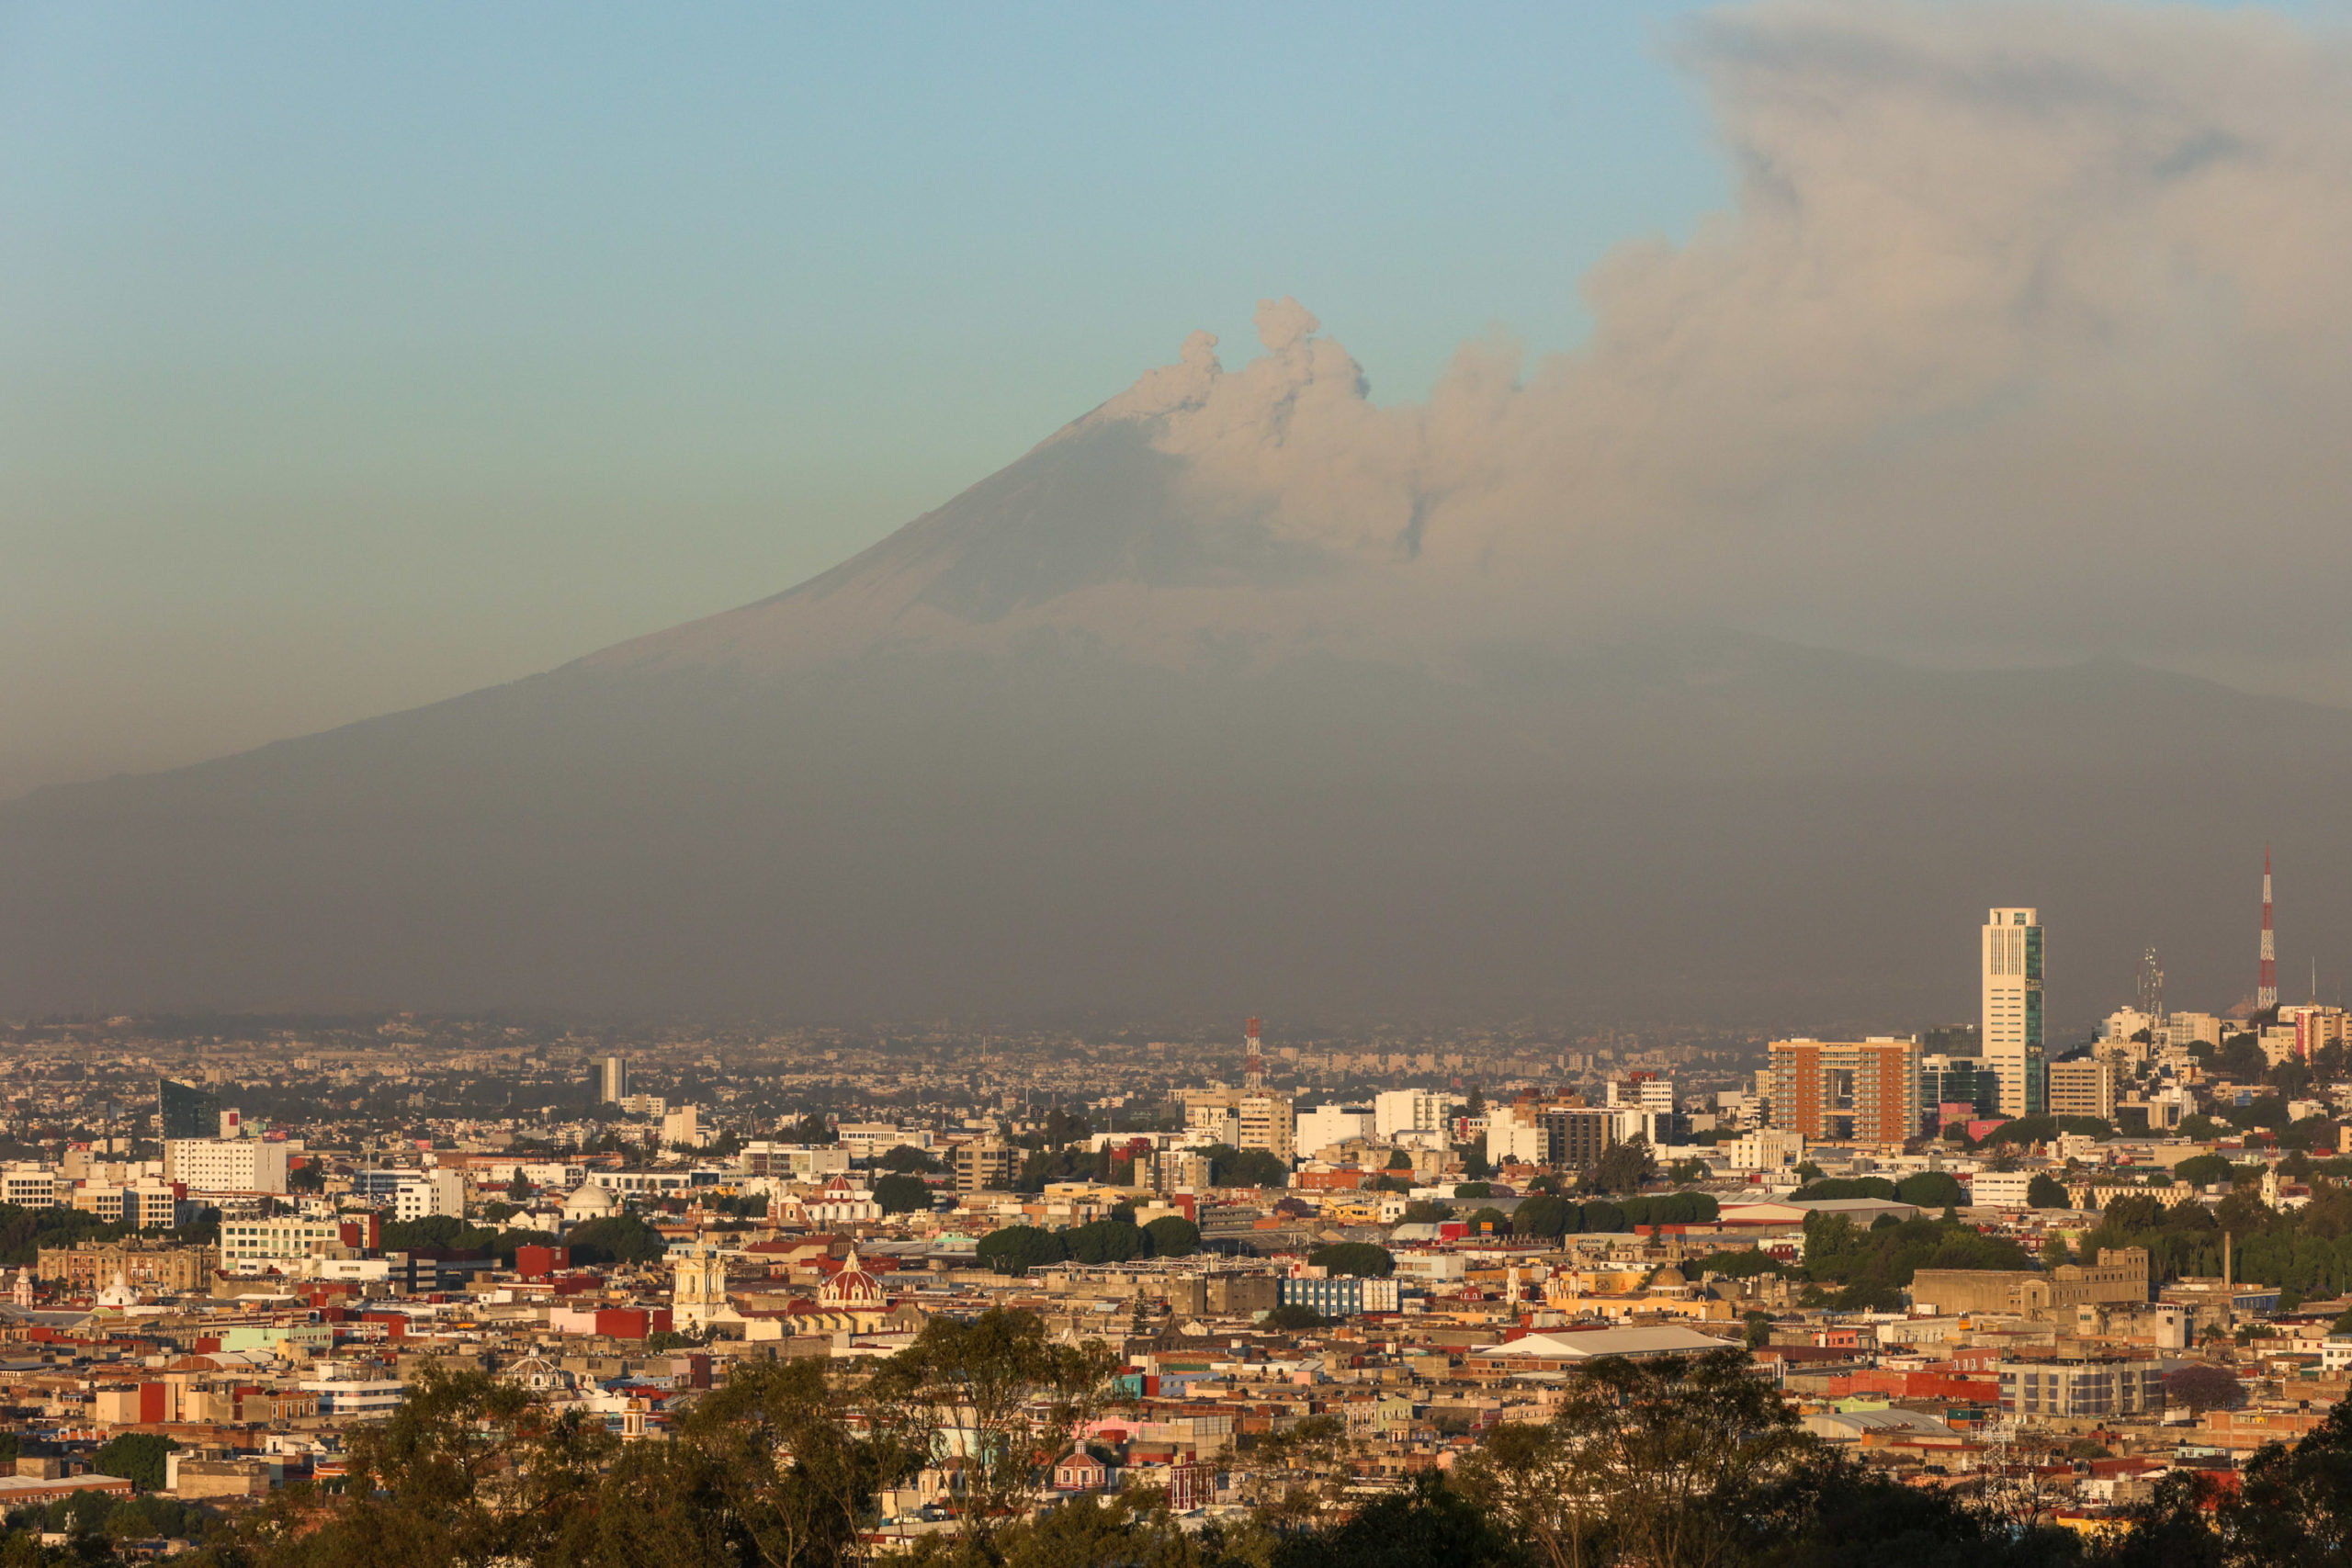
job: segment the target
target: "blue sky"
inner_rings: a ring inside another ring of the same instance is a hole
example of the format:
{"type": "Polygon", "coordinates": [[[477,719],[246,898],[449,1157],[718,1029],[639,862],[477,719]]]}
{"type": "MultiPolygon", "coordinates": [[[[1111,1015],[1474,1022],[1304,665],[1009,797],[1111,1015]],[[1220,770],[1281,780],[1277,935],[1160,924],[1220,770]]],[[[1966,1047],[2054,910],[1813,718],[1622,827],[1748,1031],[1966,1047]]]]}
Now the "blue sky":
{"type": "Polygon", "coordinates": [[[0,797],[43,782],[186,761],[523,674],[622,637],[757,597],[823,569],[1006,461],[1207,326],[1238,362],[1260,297],[1295,293],[1359,356],[1380,400],[1419,398],[1455,344],[1501,326],[1541,353],[1577,341],[1579,276],[1614,243],[1688,230],[1729,190],[1701,99],[1665,59],[1684,6],[1610,2],[1532,6],[764,7],[9,6],[0,11],[0,797]]]}

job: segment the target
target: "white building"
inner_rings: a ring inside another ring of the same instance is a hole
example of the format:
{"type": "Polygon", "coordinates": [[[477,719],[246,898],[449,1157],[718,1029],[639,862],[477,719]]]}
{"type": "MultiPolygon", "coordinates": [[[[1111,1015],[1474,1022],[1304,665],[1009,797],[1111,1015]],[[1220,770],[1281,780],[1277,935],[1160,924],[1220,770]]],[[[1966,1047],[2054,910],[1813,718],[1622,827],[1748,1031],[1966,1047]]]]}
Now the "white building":
{"type": "Polygon", "coordinates": [[[741,1170],[754,1176],[775,1176],[805,1180],[849,1170],[851,1152],[841,1145],[796,1145],[757,1140],[746,1145],[738,1158],[741,1170]]]}
{"type": "Polygon", "coordinates": [[[56,1169],[28,1162],[10,1162],[0,1172],[0,1201],[28,1208],[57,1206],[61,1174],[56,1169]]]}
{"type": "Polygon", "coordinates": [[[1486,1157],[1490,1165],[1498,1167],[1512,1160],[1532,1165],[1544,1163],[1548,1151],[1547,1139],[1537,1114],[1531,1107],[1524,1113],[1513,1104],[1491,1105],[1487,1114],[1484,1145],[1486,1157]]]}
{"type": "Polygon", "coordinates": [[[1313,1105],[1298,1114],[1298,1145],[1307,1156],[1353,1138],[1372,1138],[1378,1134],[1378,1121],[1368,1105],[1313,1105]]]}
{"type": "Polygon", "coordinates": [[[1439,1132],[1443,1129],[1448,1107],[1446,1096],[1434,1090],[1410,1089],[1379,1092],[1374,1100],[1375,1136],[1382,1140],[1392,1140],[1405,1134],[1439,1132]]]}
{"type": "Polygon", "coordinates": [[[220,1225],[220,1244],[224,1265],[248,1261],[276,1261],[305,1258],[343,1247],[344,1242],[340,1223],[331,1220],[283,1216],[262,1219],[226,1219],[220,1225]]]}
{"type": "Polygon", "coordinates": [[[395,1221],[411,1221],[435,1214],[464,1215],[466,1182],[458,1170],[364,1170],[354,1177],[354,1194],[370,1201],[390,1205],[395,1221]]]}
{"type": "Polygon", "coordinates": [[[874,1158],[905,1145],[929,1154],[934,1146],[934,1135],[929,1128],[904,1128],[891,1122],[843,1122],[835,1129],[839,1142],[854,1159],[874,1158]]]}
{"type": "Polygon", "coordinates": [[[2042,933],[2036,908],[1992,908],[1981,934],[1981,972],[1983,995],[1982,1056],[1999,1079],[2000,1110],[2005,1116],[2018,1117],[2042,1113],[2040,1071],[2044,1042],[2042,1010],[2043,964],[2042,933]]]}
{"type": "Polygon", "coordinates": [[[288,1145],[282,1142],[243,1138],[171,1140],[164,1144],[165,1179],[182,1182],[190,1192],[226,1193],[254,1192],[283,1194],[288,1190],[288,1145]]]}
{"type": "Polygon", "coordinates": [[[663,1115],[661,1137],[665,1145],[682,1145],[699,1148],[707,1140],[699,1125],[698,1106],[687,1105],[669,1111],[663,1115]]]}
{"type": "Polygon", "coordinates": [[[1745,1134],[1737,1140],[1715,1145],[1735,1169],[1767,1171],[1790,1170],[1804,1160],[1806,1145],[1803,1134],[1791,1131],[1762,1129],[1745,1134]]]}
{"type": "Polygon", "coordinates": [[[1980,1171],[1972,1178],[1969,1183],[1972,1207],[2024,1208],[2028,1206],[2028,1190],[2035,1173],[1980,1171]]]}

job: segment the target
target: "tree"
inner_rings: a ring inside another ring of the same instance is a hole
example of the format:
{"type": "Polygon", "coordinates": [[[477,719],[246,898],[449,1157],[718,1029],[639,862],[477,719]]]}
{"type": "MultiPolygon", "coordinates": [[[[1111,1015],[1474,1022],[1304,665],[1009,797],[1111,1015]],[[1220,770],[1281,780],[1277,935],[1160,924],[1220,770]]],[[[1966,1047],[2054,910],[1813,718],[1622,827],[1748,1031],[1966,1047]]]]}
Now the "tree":
{"type": "Polygon", "coordinates": [[[1064,1231],[1060,1239],[1069,1258],[1073,1261],[1091,1265],[1126,1261],[1148,1255],[1150,1243],[1147,1234],[1129,1220],[1103,1219],[1064,1231]]]}
{"type": "Polygon", "coordinates": [[[2069,1209],[2073,1207],[2071,1195],[2064,1184],[2045,1172],[2036,1174],[2028,1184],[2027,1201],[2030,1207],[2040,1209],[2069,1209]]]}
{"type": "Polygon", "coordinates": [[[2165,1377],[2164,1385],[2167,1402],[2183,1405],[2199,1414],[2213,1409],[2233,1409],[2245,1403],[2245,1389],[2238,1379],[2224,1369],[2202,1362],[2179,1367],[2165,1377]]]}
{"type": "Polygon", "coordinates": [[[182,1446],[167,1436],[127,1432],[111,1439],[93,1451],[92,1461],[98,1473],[129,1479],[141,1491],[153,1492],[164,1490],[165,1483],[165,1456],[182,1446]]]}
{"type": "Polygon", "coordinates": [[[1392,1149],[1384,1168],[1393,1171],[1410,1171],[1413,1168],[1412,1157],[1403,1148],[1392,1149]]]}
{"type": "Polygon", "coordinates": [[[926,1458],[928,1434],[854,1419],[841,1382],[822,1359],[742,1362],[723,1384],[688,1407],[668,1443],[627,1443],[610,1468],[593,1506],[573,1509],[554,1549],[538,1561],[605,1568],[723,1568],[729,1564],[831,1568],[863,1560],[859,1536],[879,1489],[910,1475],[926,1458]]]}
{"type": "Polygon", "coordinates": [[[618,1214],[583,1222],[566,1230],[562,1243],[571,1248],[572,1261],[582,1264],[607,1261],[639,1264],[664,1255],[668,1246],[659,1232],[636,1214],[618,1214]]]}
{"type": "Polygon", "coordinates": [[[1492,1206],[1484,1206],[1474,1211],[1467,1218],[1467,1223],[1474,1233],[1508,1236],[1514,1233],[1511,1218],[1499,1209],[1492,1206]]]}
{"type": "Polygon", "coordinates": [[[358,1562],[379,1568],[490,1567],[494,1563],[549,1558],[571,1519],[592,1507],[602,1471],[621,1446],[598,1417],[575,1409],[554,1413],[525,1388],[476,1371],[446,1371],[429,1361],[410,1382],[404,1401],[382,1424],[355,1429],[349,1439],[349,1486],[321,1516],[306,1516],[302,1500],[281,1493],[251,1523],[251,1537],[275,1568],[334,1568],[358,1562]]]}
{"type": "Polygon", "coordinates": [[[1284,1303],[1270,1310],[1260,1320],[1263,1326],[1283,1331],[1295,1332],[1324,1326],[1327,1321],[1311,1308],[1300,1303],[1284,1303]]]}
{"type": "Polygon", "coordinates": [[[2171,1168],[2177,1181],[2200,1187],[2221,1184],[2233,1179],[2234,1168],[2227,1158],[2218,1154],[2205,1154],[2180,1161],[2171,1168]]]}
{"type": "Polygon", "coordinates": [[[936,1174],[942,1169],[940,1163],[929,1154],[910,1145],[899,1144],[880,1156],[876,1164],[881,1168],[903,1174],[936,1174]]]}
{"type": "Polygon", "coordinates": [[[1001,1228],[981,1238],[975,1250],[978,1261],[1000,1275],[1022,1275],[1032,1269],[1065,1260],[1068,1255],[1059,1235],[1026,1224],[1001,1228]]]}
{"type": "Polygon", "coordinates": [[[1894,1184],[1894,1195],[1897,1201],[1914,1205],[1925,1210],[1937,1210],[1966,1203],[1970,1196],[1955,1177],[1946,1171],[1924,1171],[1906,1178],[1894,1184]]]}
{"type": "Polygon", "coordinates": [[[797,1141],[805,1145],[829,1145],[838,1142],[838,1134],[822,1112],[811,1111],[802,1117],[797,1124],[794,1133],[797,1141]]]}
{"type": "Polygon", "coordinates": [[[527,1201],[533,1192],[533,1186],[518,1163],[506,1189],[509,1199],[519,1203],[527,1201]]]}
{"type": "Polygon", "coordinates": [[[1453,1211],[1447,1204],[1430,1200],[1419,1200],[1408,1204],[1402,1213],[1401,1222],[1405,1224],[1437,1224],[1451,1218],[1453,1211]]]}
{"type": "Polygon", "coordinates": [[[1323,1268],[1332,1276],[1343,1275],[1365,1278],[1386,1278],[1394,1273],[1395,1257],[1385,1248],[1372,1243],[1355,1242],[1339,1242],[1317,1247],[1309,1252],[1307,1260],[1310,1265],[1323,1268]]]}
{"type": "Polygon", "coordinates": [[[1602,1154],[1587,1174],[1587,1185],[1596,1192],[1613,1193],[1635,1193],[1657,1174],[1656,1161],[1646,1139],[1638,1134],[1629,1142],[1612,1146],[1602,1154]]]}
{"type": "Polygon", "coordinates": [[[893,1173],[880,1178],[874,1182],[873,1190],[876,1201],[885,1214],[927,1212],[934,1206],[931,1190],[918,1175],[893,1173]]]}
{"type": "Polygon", "coordinates": [[[1453,1196],[1457,1199],[1482,1199],[1492,1196],[1492,1187],[1485,1181],[1466,1181],[1454,1186],[1453,1196]]]}
{"type": "Polygon", "coordinates": [[[1702,1564],[1736,1561],[1755,1552],[1776,1529],[1770,1495],[1794,1476],[1812,1448],[1779,1393],[1750,1375],[1744,1352],[1725,1349],[1686,1362],[1632,1362],[1607,1357],[1584,1369],[1569,1385],[1554,1424],[1573,1482],[1584,1484],[1601,1505],[1616,1551],[1623,1560],[1654,1564],[1702,1564]]]}
{"type": "Polygon", "coordinates": [[[952,1474],[959,1499],[958,1526],[964,1543],[984,1561],[996,1559],[992,1538],[1005,1521],[1020,1515],[1034,1502],[1041,1469],[1068,1447],[1073,1431],[1098,1409],[1117,1362],[1098,1340],[1076,1346],[1055,1344],[1035,1315],[997,1307],[967,1323],[942,1316],[930,1319],[913,1344],[883,1364],[866,1388],[870,1404],[901,1441],[916,1452],[959,1461],[952,1474]]]}
{"type": "Polygon", "coordinates": [[[1163,1258],[1180,1258],[1191,1256],[1199,1251],[1200,1233],[1193,1222],[1180,1215],[1163,1215],[1142,1227],[1151,1240],[1151,1255],[1163,1258]]]}
{"type": "Polygon", "coordinates": [[[1541,1194],[1523,1199],[1512,1213],[1513,1230],[1519,1235],[1548,1238],[1556,1238],[1579,1227],[1581,1210],[1555,1196],[1541,1194]]]}

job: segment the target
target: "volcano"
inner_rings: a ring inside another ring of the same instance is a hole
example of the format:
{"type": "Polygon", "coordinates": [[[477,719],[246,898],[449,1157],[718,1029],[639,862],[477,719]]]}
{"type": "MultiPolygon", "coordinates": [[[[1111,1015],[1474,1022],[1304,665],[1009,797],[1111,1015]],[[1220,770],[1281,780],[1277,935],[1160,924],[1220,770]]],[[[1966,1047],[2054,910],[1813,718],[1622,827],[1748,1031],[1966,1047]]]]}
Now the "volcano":
{"type": "MultiPolygon", "coordinates": [[[[173,772],[48,789],[0,807],[0,1004],[14,1010],[497,1009],[814,1020],[999,1019],[1643,1020],[1883,1032],[1973,1015],[1975,928],[1991,904],[2039,905],[2049,932],[2052,1017],[2078,1023],[2126,998],[2138,952],[2160,944],[2178,990],[2221,1007],[2252,986],[2255,865],[2265,837],[2278,844],[2288,950],[2341,942],[2342,919],[2295,899],[2352,869],[2339,801],[2352,782],[2352,716],[2118,662],[1990,671],[1931,670],[1711,628],[1548,626],[1523,594],[1488,614],[1475,581],[1424,551],[1416,503],[1338,504],[1306,525],[1170,434],[1225,377],[1197,342],[1183,359],[856,558],[786,592],[496,688],[173,772]]],[[[1273,333],[1250,416],[1272,428],[1313,399],[1363,397],[1352,366],[1303,329],[1273,333]]]]}

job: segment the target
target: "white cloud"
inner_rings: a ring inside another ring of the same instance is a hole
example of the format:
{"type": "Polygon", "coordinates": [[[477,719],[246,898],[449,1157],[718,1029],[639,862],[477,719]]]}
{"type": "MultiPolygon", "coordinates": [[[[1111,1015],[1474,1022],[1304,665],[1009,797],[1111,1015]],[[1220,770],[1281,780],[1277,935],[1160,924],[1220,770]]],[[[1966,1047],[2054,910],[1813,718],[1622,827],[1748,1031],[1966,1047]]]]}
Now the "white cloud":
{"type": "Polygon", "coordinates": [[[1368,400],[1356,363],[1291,299],[1260,306],[1263,356],[1225,372],[1206,334],[1093,417],[1153,417],[1159,445],[1193,459],[1200,483],[1261,502],[1289,533],[1419,572],[1536,587],[1548,612],[1573,619],[1672,615],[1933,658],[2060,657],[2104,649],[2352,699],[2352,646],[2338,589],[2352,574],[2352,44],[2273,15],[2104,4],[1922,5],[1767,4],[1714,13],[1688,32],[1677,52],[1705,85],[1739,178],[1737,203],[1682,245],[1628,243],[1585,281],[1598,325],[1589,344],[1521,371],[1509,344],[1466,344],[1427,405],[1384,408],[1368,400]]]}

